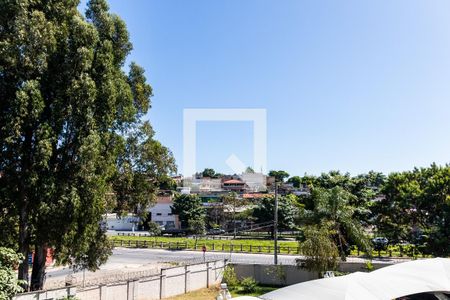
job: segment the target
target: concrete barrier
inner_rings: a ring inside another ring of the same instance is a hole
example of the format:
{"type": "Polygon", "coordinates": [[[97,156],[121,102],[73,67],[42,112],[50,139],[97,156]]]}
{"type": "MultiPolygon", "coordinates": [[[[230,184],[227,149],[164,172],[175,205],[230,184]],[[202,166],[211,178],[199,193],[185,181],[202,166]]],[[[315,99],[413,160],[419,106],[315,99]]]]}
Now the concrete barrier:
{"type": "MultiPolygon", "coordinates": [[[[262,284],[283,286],[290,285],[318,278],[318,274],[314,272],[311,272],[293,265],[279,265],[277,266],[273,265],[251,264],[232,264],[236,274],[239,279],[242,279],[246,277],[253,277],[258,283],[262,284]]],[[[338,270],[342,272],[354,272],[359,271],[363,272],[366,271],[366,263],[356,262],[341,262],[339,266],[338,270]]],[[[382,267],[391,265],[393,263],[373,263],[374,270],[382,267]]]]}
{"type": "Polygon", "coordinates": [[[70,296],[75,296],[77,292],[77,288],[75,287],[66,287],[64,288],[56,289],[41,291],[24,293],[17,295],[12,299],[17,300],[38,300],[55,299],[59,299],[64,298],[70,296]]]}
{"type": "Polygon", "coordinates": [[[19,294],[12,299],[17,300],[33,300],[60,299],[69,296],[74,296],[78,299],[83,300],[154,300],[183,294],[187,292],[209,287],[213,285],[217,285],[222,281],[223,271],[226,264],[225,260],[220,260],[169,268],[163,268],[159,274],[142,278],[101,285],[94,285],[83,288],[71,287],[52,290],[19,294]]]}

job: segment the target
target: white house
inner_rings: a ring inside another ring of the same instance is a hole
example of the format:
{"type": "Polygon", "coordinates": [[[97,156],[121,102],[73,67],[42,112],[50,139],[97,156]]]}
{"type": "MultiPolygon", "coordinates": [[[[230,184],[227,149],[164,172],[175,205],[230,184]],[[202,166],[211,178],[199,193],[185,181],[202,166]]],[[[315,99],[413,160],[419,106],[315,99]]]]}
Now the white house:
{"type": "Polygon", "coordinates": [[[106,223],[107,229],[109,230],[124,231],[132,231],[136,230],[140,221],[141,220],[137,217],[130,214],[122,216],[119,218],[116,213],[109,213],[111,214],[107,214],[106,223]]]}
{"type": "Polygon", "coordinates": [[[172,196],[158,196],[156,204],[148,210],[151,214],[151,221],[163,226],[167,229],[179,229],[180,227],[177,215],[172,214],[171,206],[173,205],[172,196]]]}
{"type": "Polygon", "coordinates": [[[194,193],[211,192],[218,192],[222,191],[222,182],[220,178],[213,178],[205,177],[201,178],[191,177],[186,177],[183,181],[184,187],[187,187],[191,190],[189,191],[194,193]]]}
{"type": "Polygon", "coordinates": [[[247,192],[263,192],[267,190],[266,182],[266,178],[267,176],[261,173],[242,173],[242,174],[238,176],[242,179],[241,180],[245,182],[247,187],[247,192]]]}

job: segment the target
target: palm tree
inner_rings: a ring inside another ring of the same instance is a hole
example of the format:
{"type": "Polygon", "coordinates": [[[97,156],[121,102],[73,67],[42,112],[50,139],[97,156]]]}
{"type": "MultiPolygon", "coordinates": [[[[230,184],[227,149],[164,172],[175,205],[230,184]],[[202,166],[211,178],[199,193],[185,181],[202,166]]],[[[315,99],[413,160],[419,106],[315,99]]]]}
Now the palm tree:
{"type": "Polygon", "coordinates": [[[355,196],[341,187],[338,186],[331,189],[314,189],[312,194],[314,205],[314,209],[306,214],[310,222],[329,229],[330,234],[338,249],[341,259],[344,260],[349,253],[351,243],[354,244],[367,253],[371,254],[371,248],[369,239],[362,226],[360,221],[355,217],[355,213],[360,211],[350,204],[355,196]]]}

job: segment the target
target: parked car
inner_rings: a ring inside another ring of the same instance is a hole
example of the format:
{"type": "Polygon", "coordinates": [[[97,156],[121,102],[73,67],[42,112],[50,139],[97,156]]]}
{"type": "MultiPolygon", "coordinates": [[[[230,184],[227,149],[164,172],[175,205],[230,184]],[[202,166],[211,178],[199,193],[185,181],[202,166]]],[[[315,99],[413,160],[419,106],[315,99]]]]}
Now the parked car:
{"type": "Polygon", "coordinates": [[[208,235],[217,235],[224,234],[225,232],[225,230],[218,228],[213,228],[215,229],[211,229],[208,231],[208,235]]]}
{"type": "Polygon", "coordinates": [[[374,245],[374,250],[379,251],[383,250],[387,250],[387,248],[389,241],[386,237],[377,237],[373,239],[372,238],[373,247],[374,245]]]}

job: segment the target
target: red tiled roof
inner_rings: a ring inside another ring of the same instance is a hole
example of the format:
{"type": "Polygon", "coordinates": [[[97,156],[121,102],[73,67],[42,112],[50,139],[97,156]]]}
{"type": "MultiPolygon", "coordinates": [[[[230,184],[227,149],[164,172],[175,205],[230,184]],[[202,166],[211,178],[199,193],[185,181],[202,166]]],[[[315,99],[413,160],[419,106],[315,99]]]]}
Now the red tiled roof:
{"type": "Polygon", "coordinates": [[[222,183],[227,184],[243,184],[245,183],[239,180],[233,179],[230,180],[225,181],[222,183]]]}

